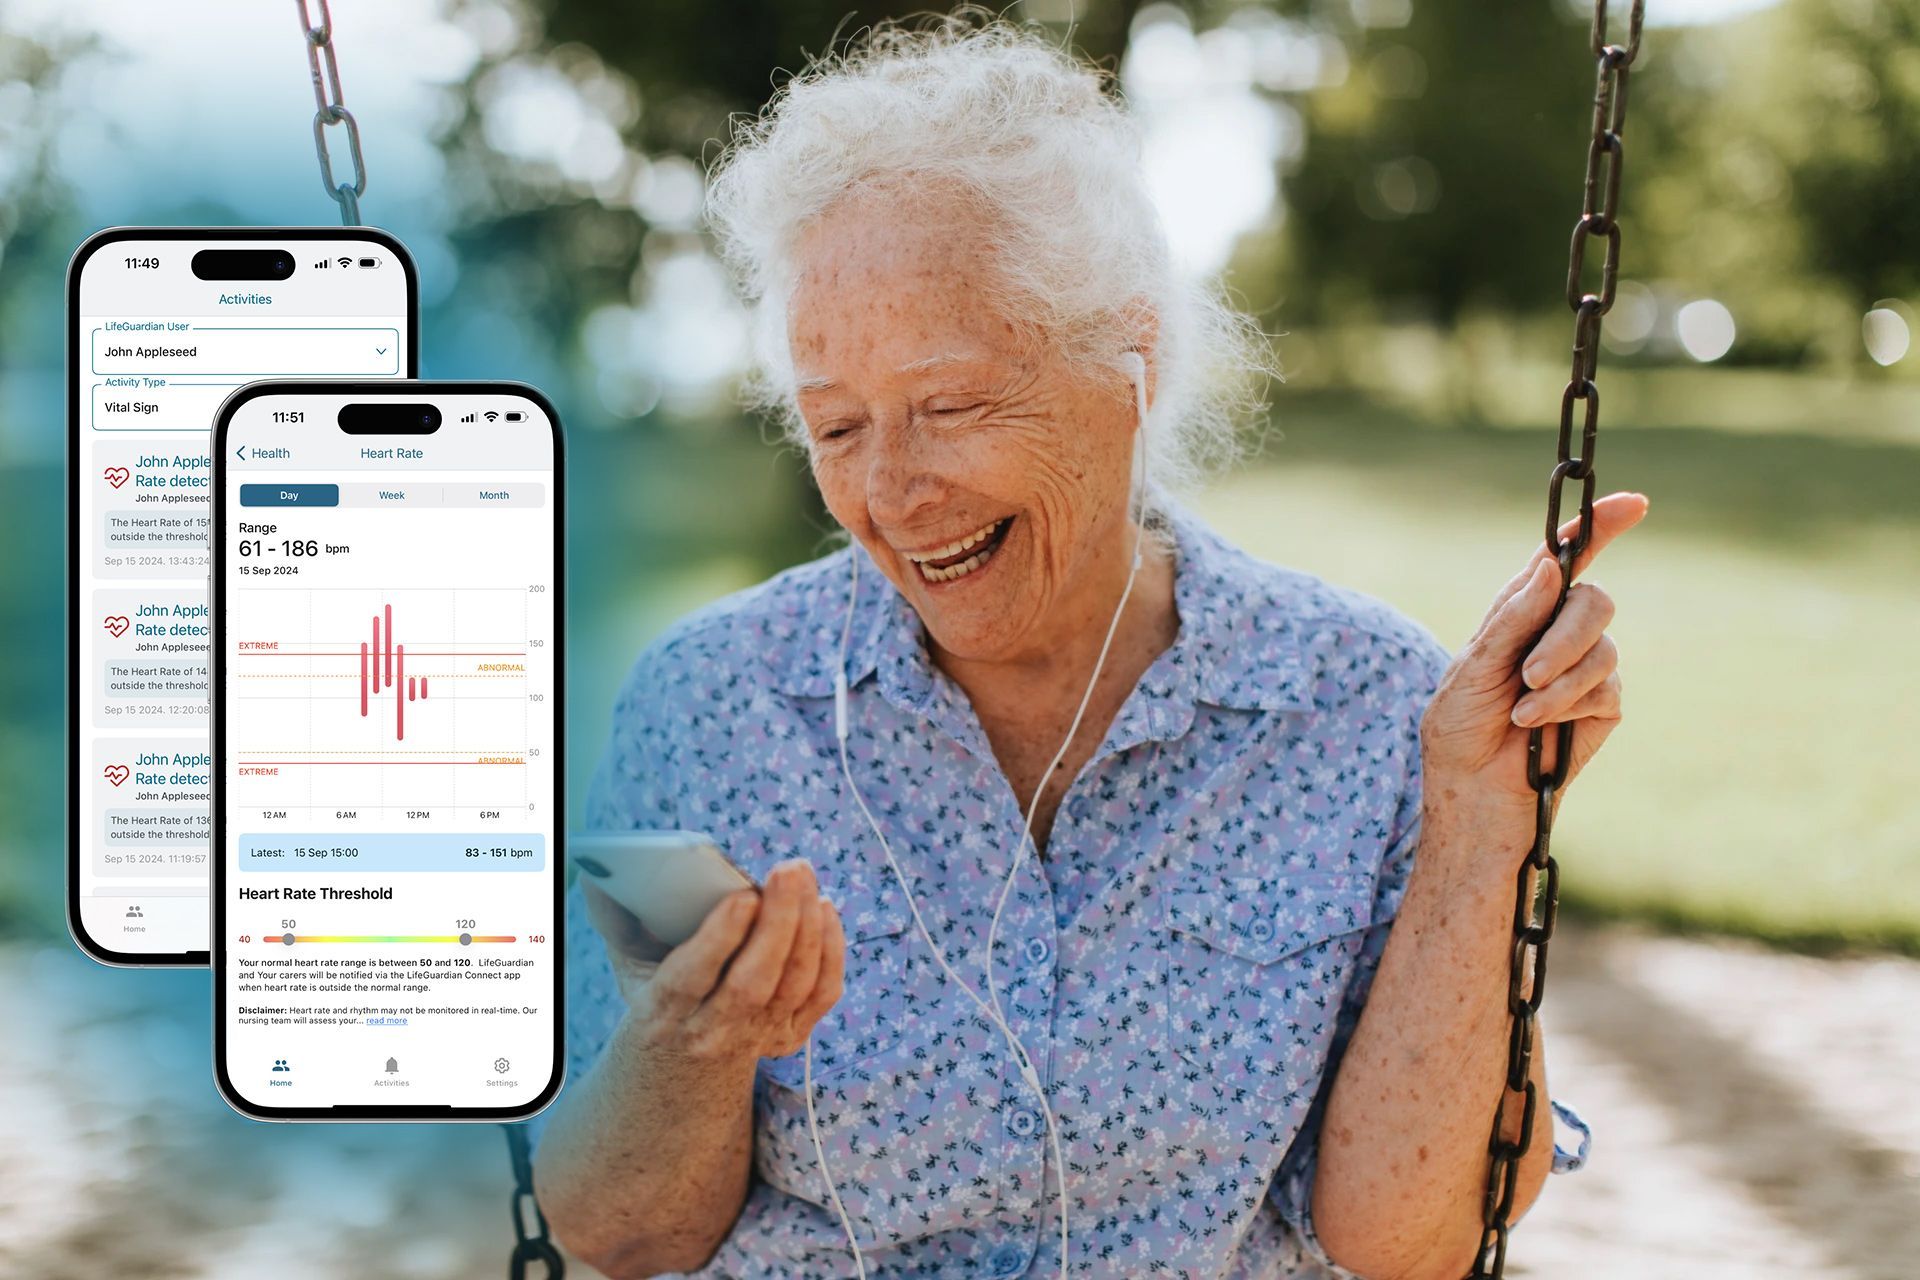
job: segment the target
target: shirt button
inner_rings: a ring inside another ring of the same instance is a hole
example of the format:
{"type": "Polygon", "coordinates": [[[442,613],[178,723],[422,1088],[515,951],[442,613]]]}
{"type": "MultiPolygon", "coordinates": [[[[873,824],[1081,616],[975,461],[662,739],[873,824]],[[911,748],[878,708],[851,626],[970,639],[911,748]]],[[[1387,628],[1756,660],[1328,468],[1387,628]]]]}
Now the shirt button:
{"type": "Polygon", "coordinates": [[[1029,964],[1036,967],[1046,963],[1050,956],[1051,948],[1043,938],[1033,937],[1025,944],[1024,951],[1025,957],[1029,964]]]}
{"type": "Polygon", "coordinates": [[[1083,821],[1090,810],[1090,804],[1085,796],[1075,796],[1069,801],[1067,806],[1070,817],[1076,821],[1083,821]]]}
{"type": "Polygon", "coordinates": [[[1008,1277],[1024,1271],[1028,1263],[1028,1256],[1025,1250],[1017,1245],[1003,1244],[992,1251],[987,1260],[990,1275],[994,1277],[1008,1277]]]}
{"type": "Polygon", "coordinates": [[[1263,919],[1256,919],[1249,925],[1249,935],[1255,942],[1264,943],[1272,940],[1275,935],[1275,927],[1271,920],[1263,919]]]}
{"type": "Polygon", "coordinates": [[[1011,1113],[1007,1120],[1007,1127],[1016,1137],[1026,1137],[1032,1135],[1040,1125],[1040,1118],[1034,1111],[1027,1109],[1020,1109],[1011,1113]]]}

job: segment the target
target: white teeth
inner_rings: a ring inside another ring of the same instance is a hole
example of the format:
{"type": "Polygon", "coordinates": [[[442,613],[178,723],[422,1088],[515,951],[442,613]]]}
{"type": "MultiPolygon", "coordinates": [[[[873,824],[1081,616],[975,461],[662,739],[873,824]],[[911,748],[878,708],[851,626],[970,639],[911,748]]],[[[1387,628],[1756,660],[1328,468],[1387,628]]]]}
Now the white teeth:
{"type": "Polygon", "coordinates": [[[978,569],[990,559],[998,547],[984,548],[965,560],[947,567],[938,567],[926,562],[958,554],[990,537],[999,530],[1004,521],[998,521],[968,537],[930,554],[909,556],[924,579],[929,582],[946,582],[962,577],[978,569]]]}
{"type": "Polygon", "coordinates": [[[937,582],[949,581],[969,574],[986,562],[991,553],[983,551],[956,565],[943,569],[923,564],[916,564],[921,573],[928,581],[937,582]]]}
{"type": "Polygon", "coordinates": [[[907,558],[917,563],[947,558],[959,554],[990,536],[1002,522],[995,521],[967,536],[940,548],[919,554],[908,553],[907,558]]]}

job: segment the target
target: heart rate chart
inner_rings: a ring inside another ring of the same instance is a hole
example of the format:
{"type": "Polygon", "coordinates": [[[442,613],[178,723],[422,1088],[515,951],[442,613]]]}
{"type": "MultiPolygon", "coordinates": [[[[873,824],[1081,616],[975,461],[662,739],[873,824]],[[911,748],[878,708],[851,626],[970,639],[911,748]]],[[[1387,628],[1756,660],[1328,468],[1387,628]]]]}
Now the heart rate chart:
{"type": "MultiPolygon", "coordinates": [[[[406,703],[428,697],[428,677],[422,674],[409,676],[405,671],[405,646],[395,639],[392,606],[388,604],[372,620],[372,641],[361,643],[359,696],[361,717],[370,715],[370,693],[378,693],[382,686],[393,691],[395,740],[404,741],[406,703]],[[382,650],[382,615],[385,623],[386,648],[382,650]],[[400,683],[396,687],[396,664],[400,683]]],[[[524,672],[523,652],[511,656],[520,660],[520,669],[524,672]]],[[[416,646],[416,664],[420,655],[416,646]]]]}
{"type": "Polygon", "coordinates": [[[246,630],[234,634],[230,656],[230,757],[235,799],[253,829],[310,824],[427,827],[519,826],[528,817],[528,761],[540,749],[530,741],[530,706],[543,695],[529,680],[530,654],[544,639],[528,634],[529,605],[524,588],[276,589],[246,590],[246,630]]]}

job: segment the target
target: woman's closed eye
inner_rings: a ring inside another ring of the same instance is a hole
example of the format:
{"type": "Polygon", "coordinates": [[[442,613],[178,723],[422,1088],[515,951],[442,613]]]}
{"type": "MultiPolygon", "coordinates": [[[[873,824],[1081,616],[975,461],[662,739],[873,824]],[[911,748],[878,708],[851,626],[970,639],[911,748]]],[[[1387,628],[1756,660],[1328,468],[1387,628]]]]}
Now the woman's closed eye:
{"type": "Polygon", "coordinates": [[[924,412],[933,417],[949,420],[974,413],[986,407],[984,401],[977,399],[947,400],[931,402],[924,407],[924,412]]]}
{"type": "Polygon", "coordinates": [[[823,424],[815,430],[815,436],[818,441],[836,441],[850,435],[860,427],[860,422],[853,420],[842,420],[823,424]]]}

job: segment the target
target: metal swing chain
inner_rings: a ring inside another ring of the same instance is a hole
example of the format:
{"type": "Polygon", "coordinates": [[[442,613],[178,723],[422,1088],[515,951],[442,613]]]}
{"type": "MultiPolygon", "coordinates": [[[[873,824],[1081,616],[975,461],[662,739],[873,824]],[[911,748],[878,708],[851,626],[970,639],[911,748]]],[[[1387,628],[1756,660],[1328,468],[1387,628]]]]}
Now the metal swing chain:
{"type": "MultiPolygon", "coordinates": [[[[308,0],[295,0],[302,28],[317,109],[313,121],[313,134],[324,190],[339,205],[344,226],[362,225],[359,198],[366,191],[367,177],[357,120],[345,105],[332,35],[333,29],[329,0],[317,0],[321,22],[314,24],[308,0]],[[354,174],[351,182],[336,181],[326,131],[333,126],[343,126],[354,174]]],[[[530,1264],[541,1264],[546,1280],[562,1280],[566,1268],[534,1193],[529,1147],[524,1130],[519,1125],[504,1125],[515,1182],[509,1207],[516,1239],[508,1267],[511,1280],[527,1280],[530,1264]]]]}
{"type": "Polygon", "coordinates": [[[516,1125],[502,1125],[509,1147],[515,1182],[510,1209],[516,1238],[509,1265],[510,1280],[527,1280],[529,1263],[538,1263],[543,1267],[545,1280],[562,1280],[565,1274],[564,1260],[549,1234],[547,1224],[534,1193],[529,1147],[523,1127],[516,1125]]]}
{"type": "Polygon", "coordinates": [[[324,188],[339,205],[344,226],[362,225],[358,199],[365,193],[367,178],[357,121],[344,104],[338,66],[332,42],[332,23],[329,0],[318,0],[320,24],[313,23],[308,0],[295,0],[304,36],[317,109],[313,121],[313,135],[324,188]],[[336,182],[326,129],[343,124],[354,173],[352,182],[336,182]]]}
{"type": "MultiPolygon", "coordinates": [[[[1561,570],[1560,593],[1541,635],[1559,615],[1571,583],[1575,560],[1591,541],[1599,399],[1594,379],[1602,319],[1614,303],[1621,244],[1618,209],[1629,70],[1640,49],[1645,0],[1632,0],[1627,45],[1606,44],[1607,0],[1596,0],[1589,44],[1598,61],[1592,132],[1587,154],[1582,211],[1573,232],[1565,297],[1576,316],[1570,379],[1561,396],[1557,462],[1550,475],[1544,537],[1561,570]],[[1599,294],[1583,293],[1581,283],[1587,240],[1596,234],[1607,237],[1599,294]],[[1581,483],[1579,526],[1573,537],[1563,542],[1558,535],[1563,488],[1569,479],[1581,483]],[[1585,401],[1579,455],[1571,453],[1575,402],[1585,401]]],[[[1512,1016],[1505,1090],[1493,1121],[1480,1251],[1468,1280],[1503,1278],[1520,1162],[1532,1146],[1538,1101],[1531,1074],[1537,1015],[1545,989],[1547,953],[1557,913],[1558,864],[1549,851],[1555,799],[1571,759],[1575,724],[1567,720],[1556,725],[1556,750],[1551,770],[1542,766],[1545,725],[1532,728],[1528,736],[1527,779],[1536,796],[1536,831],[1532,847],[1518,870],[1508,996],[1512,1016]],[[1502,1137],[1508,1092],[1523,1095],[1518,1136],[1512,1142],[1502,1137]]]]}

